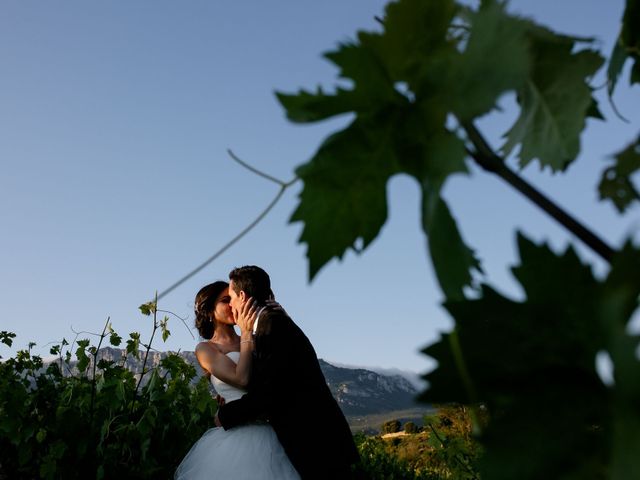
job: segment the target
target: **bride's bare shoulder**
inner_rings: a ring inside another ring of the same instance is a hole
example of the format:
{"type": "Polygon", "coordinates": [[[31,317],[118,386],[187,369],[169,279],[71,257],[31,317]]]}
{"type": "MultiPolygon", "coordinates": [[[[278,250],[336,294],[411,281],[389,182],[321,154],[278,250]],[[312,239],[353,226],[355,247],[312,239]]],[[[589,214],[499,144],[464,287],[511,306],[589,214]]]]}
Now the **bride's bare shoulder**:
{"type": "Polygon", "coordinates": [[[206,357],[215,357],[219,353],[219,349],[209,341],[204,341],[197,344],[195,349],[195,353],[197,357],[205,356],[206,357]]]}

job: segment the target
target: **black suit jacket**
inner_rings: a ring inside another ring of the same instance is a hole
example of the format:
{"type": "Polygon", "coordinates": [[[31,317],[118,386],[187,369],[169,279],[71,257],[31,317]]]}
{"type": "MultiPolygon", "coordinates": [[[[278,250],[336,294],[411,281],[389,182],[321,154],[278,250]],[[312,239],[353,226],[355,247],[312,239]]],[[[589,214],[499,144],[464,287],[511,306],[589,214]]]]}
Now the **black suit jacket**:
{"type": "Polygon", "coordinates": [[[219,409],[218,418],[226,430],[264,417],[271,424],[292,463],[303,479],[318,478],[351,478],[351,465],[357,463],[359,458],[348,424],[326,383],[314,349],[302,330],[287,316],[268,308],[261,313],[256,334],[251,378],[247,392],[241,399],[227,403],[219,409]]]}

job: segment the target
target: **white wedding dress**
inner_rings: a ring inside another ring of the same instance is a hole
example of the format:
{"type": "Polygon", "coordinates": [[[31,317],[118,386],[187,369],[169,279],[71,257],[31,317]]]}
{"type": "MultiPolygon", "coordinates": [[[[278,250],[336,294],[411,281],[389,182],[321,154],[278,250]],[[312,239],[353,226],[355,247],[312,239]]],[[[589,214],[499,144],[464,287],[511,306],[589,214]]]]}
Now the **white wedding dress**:
{"type": "MultiPolygon", "coordinates": [[[[175,473],[175,480],[206,480],[215,479],[242,480],[300,480],[299,475],[289,460],[272,427],[266,424],[251,424],[235,427],[227,431],[220,427],[208,429],[193,446],[181,463],[175,473]]],[[[225,383],[212,375],[211,380],[217,392],[228,402],[239,399],[246,392],[225,383]]],[[[226,355],[237,363],[240,352],[230,352],[226,355]]]]}

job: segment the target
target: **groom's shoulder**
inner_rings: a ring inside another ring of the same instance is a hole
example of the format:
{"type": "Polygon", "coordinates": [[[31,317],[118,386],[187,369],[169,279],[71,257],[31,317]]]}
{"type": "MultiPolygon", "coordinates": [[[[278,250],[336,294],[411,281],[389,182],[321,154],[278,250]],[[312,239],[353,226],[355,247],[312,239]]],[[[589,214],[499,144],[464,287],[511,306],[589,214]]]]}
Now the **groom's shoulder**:
{"type": "Polygon", "coordinates": [[[276,309],[272,307],[266,306],[260,314],[258,330],[262,330],[262,333],[269,333],[274,328],[278,329],[293,322],[291,318],[280,310],[276,309]]]}
{"type": "Polygon", "coordinates": [[[260,316],[262,321],[263,319],[271,322],[274,321],[280,321],[280,319],[287,319],[291,321],[290,317],[280,310],[273,307],[265,306],[263,311],[260,316]]]}

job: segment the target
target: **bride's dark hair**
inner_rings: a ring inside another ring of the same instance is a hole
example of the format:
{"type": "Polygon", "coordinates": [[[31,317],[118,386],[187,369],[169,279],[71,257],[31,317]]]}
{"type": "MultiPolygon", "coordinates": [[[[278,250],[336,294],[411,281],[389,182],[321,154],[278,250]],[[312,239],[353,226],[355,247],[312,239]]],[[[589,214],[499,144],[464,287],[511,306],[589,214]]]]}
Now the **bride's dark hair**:
{"type": "Polygon", "coordinates": [[[205,339],[211,339],[214,333],[215,325],[211,318],[211,313],[215,308],[217,299],[224,290],[228,287],[228,283],[224,281],[217,281],[201,288],[195,298],[194,308],[195,316],[195,325],[201,337],[205,339]]]}

